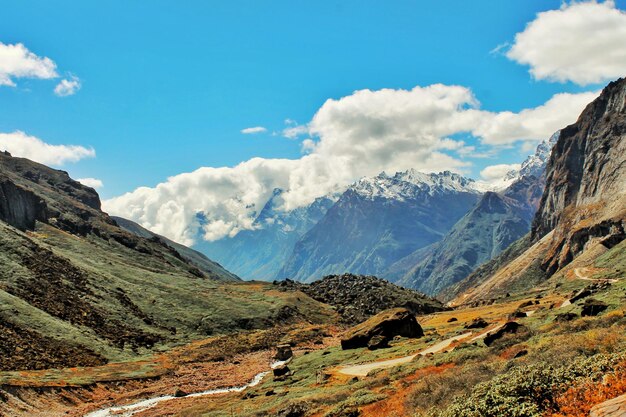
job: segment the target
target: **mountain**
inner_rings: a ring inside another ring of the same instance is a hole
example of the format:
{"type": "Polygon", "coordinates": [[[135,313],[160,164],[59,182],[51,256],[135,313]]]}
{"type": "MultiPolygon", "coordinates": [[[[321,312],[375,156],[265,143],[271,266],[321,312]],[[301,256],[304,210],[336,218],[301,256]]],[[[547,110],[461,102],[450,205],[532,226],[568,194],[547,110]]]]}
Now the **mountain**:
{"type": "Polygon", "coordinates": [[[448,298],[455,297],[454,304],[474,302],[529,288],[556,273],[569,269],[572,263],[577,267],[591,265],[598,256],[622,242],[626,236],[626,95],[626,79],[619,79],[605,87],[600,96],[586,107],[575,123],[562,129],[546,167],[546,184],[529,235],[522,238],[499,256],[479,268],[447,293],[448,298]]]}
{"type": "Polygon", "coordinates": [[[475,189],[473,181],[448,171],[437,174],[426,174],[411,170],[390,176],[384,173],[372,178],[363,178],[348,188],[320,221],[295,244],[293,251],[279,274],[278,278],[290,278],[298,281],[309,282],[326,275],[343,273],[368,274],[377,275],[387,269],[391,264],[417,250],[438,241],[479,199],[481,193],[475,189]]]}
{"type": "Polygon", "coordinates": [[[242,231],[232,238],[228,237],[212,242],[201,241],[194,247],[204,253],[238,275],[247,279],[263,280],[269,281],[273,280],[293,249],[295,243],[312,227],[321,219],[334,202],[333,197],[322,197],[315,200],[312,204],[289,211],[280,210],[282,203],[282,190],[276,189],[253,223],[254,229],[242,231]]]}
{"type": "Polygon", "coordinates": [[[245,329],[269,328],[280,322],[332,320],[335,315],[330,309],[302,294],[297,296],[275,292],[270,284],[233,282],[234,276],[210,261],[149,233],[128,233],[100,209],[100,200],[96,191],[71,179],[67,173],[2,152],[0,156],[0,371],[100,365],[110,361],[128,360],[202,337],[245,329]],[[191,257],[202,262],[190,262],[191,257]]]}
{"type": "Polygon", "coordinates": [[[485,193],[474,207],[458,221],[450,231],[439,241],[425,249],[421,249],[396,262],[382,275],[394,282],[409,288],[414,288],[429,294],[436,294],[466,277],[478,266],[498,255],[511,244],[529,232],[532,220],[539,203],[545,182],[544,172],[551,148],[559,137],[559,131],[549,139],[540,143],[535,152],[523,162],[520,170],[509,172],[504,181],[511,184],[499,193],[489,191],[485,193]]]}
{"type": "Polygon", "coordinates": [[[119,217],[111,216],[118,226],[127,231],[137,236],[152,240],[159,241],[170,247],[178,253],[180,257],[196,267],[209,278],[226,281],[238,281],[241,279],[225,269],[219,264],[213,261],[201,253],[171,240],[165,237],[154,233],[144,228],[135,222],[119,217]]]}

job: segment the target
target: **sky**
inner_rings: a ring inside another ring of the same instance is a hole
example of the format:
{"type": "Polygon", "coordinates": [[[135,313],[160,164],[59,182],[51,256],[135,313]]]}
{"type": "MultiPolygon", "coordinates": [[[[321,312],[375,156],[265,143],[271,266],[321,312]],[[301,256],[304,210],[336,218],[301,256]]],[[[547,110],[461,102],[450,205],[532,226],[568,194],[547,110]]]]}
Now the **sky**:
{"type": "Polygon", "coordinates": [[[626,2],[568,2],[539,0],[480,1],[237,1],[23,1],[0,1],[0,149],[68,171],[73,177],[98,190],[109,213],[121,215],[180,242],[191,245],[200,235],[212,241],[251,228],[254,217],[276,188],[285,189],[284,210],[301,206],[326,193],[337,192],[360,177],[414,168],[424,171],[452,170],[482,181],[494,181],[519,164],[538,142],[573,121],[607,82],[626,74],[626,2]],[[200,225],[196,214],[203,212],[206,222],[200,225]]]}

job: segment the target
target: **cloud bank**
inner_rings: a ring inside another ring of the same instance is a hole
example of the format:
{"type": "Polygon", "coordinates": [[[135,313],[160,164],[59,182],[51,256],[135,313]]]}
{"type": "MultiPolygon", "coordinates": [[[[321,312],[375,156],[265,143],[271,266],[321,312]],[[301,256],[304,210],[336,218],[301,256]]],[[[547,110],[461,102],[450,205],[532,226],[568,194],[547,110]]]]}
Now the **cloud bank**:
{"type": "Polygon", "coordinates": [[[535,79],[561,82],[570,81],[582,85],[605,82],[626,75],[626,12],[616,8],[614,2],[608,1],[601,3],[592,1],[566,3],[558,10],[542,12],[519,33],[515,37],[515,41],[506,54],[508,58],[521,64],[530,66],[530,73],[535,79]]]}
{"type": "Polygon", "coordinates": [[[47,165],[60,166],[70,162],[76,162],[82,159],[87,158],[95,157],[95,149],[76,145],[55,145],[49,144],[36,137],[28,135],[21,131],[16,131],[11,133],[0,133],[0,150],[6,150],[14,156],[26,158],[47,165]]]}
{"type": "Polygon", "coordinates": [[[317,197],[341,190],[360,177],[376,175],[382,171],[394,172],[414,168],[427,172],[446,170],[463,172],[471,163],[465,159],[472,150],[462,142],[450,138],[459,133],[470,133],[488,145],[510,145],[520,141],[536,141],[544,139],[558,129],[575,121],[584,106],[595,97],[595,93],[557,95],[541,106],[516,113],[509,112],[497,113],[482,110],[471,90],[465,87],[437,84],[408,90],[399,89],[361,90],[342,98],[326,100],[306,126],[309,137],[302,144],[305,155],[298,159],[274,159],[254,158],[233,167],[207,167],[172,177],[153,188],[144,187],[104,202],[105,209],[111,213],[134,220],[153,231],[185,244],[191,244],[199,238],[215,240],[253,227],[253,220],[276,188],[283,188],[284,209],[288,210],[310,203],[317,197]]]}
{"type": "Polygon", "coordinates": [[[101,180],[94,178],[83,178],[75,180],[82,184],[95,189],[99,189],[103,187],[103,183],[101,180]]]}

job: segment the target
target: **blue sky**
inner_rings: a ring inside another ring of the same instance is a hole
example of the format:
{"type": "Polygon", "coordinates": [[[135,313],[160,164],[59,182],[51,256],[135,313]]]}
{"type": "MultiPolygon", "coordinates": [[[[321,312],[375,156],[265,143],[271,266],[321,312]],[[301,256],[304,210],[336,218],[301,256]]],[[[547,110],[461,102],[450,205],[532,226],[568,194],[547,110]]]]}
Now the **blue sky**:
{"type": "MultiPolygon", "coordinates": [[[[406,89],[438,83],[463,86],[471,90],[485,111],[515,111],[540,106],[557,93],[595,91],[606,82],[582,83],[537,79],[529,74],[529,67],[492,50],[514,39],[542,11],[560,8],[561,1],[355,1],[227,1],[106,1],[22,1],[3,2],[0,17],[0,41],[6,45],[21,43],[32,53],[55,61],[58,78],[14,77],[15,86],[0,86],[0,132],[22,131],[50,144],[73,144],[94,148],[98,156],[63,165],[75,178],[92,177],[102,180],[101,196],[108,199],[142,186],[152,187],[172,176],[202,167],[232,166],[255,157],[300,159],[303,137],[290,140],[279,134],[288,118],[306,125],[328,98],[339,99],[361,89],[406,89]],[[60,98],[51,91],[61,78],[79,78],[82,87],[75,94],[60,98]],[[264,134],[244,135],[240,130],[258,125],[268,129],[264,134]]],[[[521,162],[526,152],[518,141],[496,149],[492,158],[468,158],[465,172],[475,177],[489,164],[521,162]]],[[[461,133],[467,144],[481,147],[477,139],[461,133]]],[[[624,1],[616,1],[615,9],[624,9],[624,1]]]]}

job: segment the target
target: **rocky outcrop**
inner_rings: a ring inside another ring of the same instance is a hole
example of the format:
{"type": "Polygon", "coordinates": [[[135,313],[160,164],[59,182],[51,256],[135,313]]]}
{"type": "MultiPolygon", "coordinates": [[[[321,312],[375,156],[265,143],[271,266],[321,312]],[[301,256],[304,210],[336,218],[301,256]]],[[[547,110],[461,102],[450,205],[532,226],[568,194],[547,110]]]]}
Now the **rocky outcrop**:
{"type": "Polygon", "coordinates": [[[0,220],[5,222],[21,230],[30,230],[34,229],[36,220],[43,221],[47,220],[45,203],[33,193],[20,187],[9,181],[0,182],[0,220]]]}
{"type": "Polygon", "coordinates": [[[384,344],[395,336],[400,336],[412,338],[418,338],[424,335],[423,331],[412,313],[406,309],[401,308],[397,308],[380,313],[348,331],[341,341],[342,349],[351,349],[367,347],[370,342],[378,347],[384,344]]]}
{"type": "Polygon", "coordinates": [[[625,239],[626,217],[626,128],[626,79],[620,79],[606,86],[600,96],[586,107],[575,124],[568,126],[562,130],[547,166],[545,191],[533,223],[531,235],[533,241],[537,241],[551,231],[555,231],[550,248],[542,265],[550,274],[561,268],[581,252],[590,240],[598,240],[610,248],[625,239]]]}
{"type": "Polygon", "coordinates": [[[342,275],[331,275],[310,284],[304,284],[289,280],[273,282],[279,289],[285,291],[292,291],[299,290],[316,300],[333,306],[341,317],[344,323],[352,325],[359,323],[380,312],[390,308],[401,307],[405,308],[414,314],[426,314],[446,309],[441,302],[416,291],[400,287],[378,278],[371,276],[346,274],[342,275]]]}

